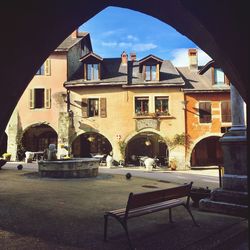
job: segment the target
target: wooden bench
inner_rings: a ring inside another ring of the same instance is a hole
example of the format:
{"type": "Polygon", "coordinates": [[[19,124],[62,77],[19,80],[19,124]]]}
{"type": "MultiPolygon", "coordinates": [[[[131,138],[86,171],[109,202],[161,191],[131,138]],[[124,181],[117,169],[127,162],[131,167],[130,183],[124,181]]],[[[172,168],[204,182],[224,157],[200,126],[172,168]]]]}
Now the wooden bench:
{"type": "Polygon", "coordinates": [[[180,206],[184,206],[187,210],[191,217],[194,224],[198,226],[193,216],[189,207],[190,196],[190,192],[192,187],[193,182],[189,183],[191,184],[186,184],[179,186],[171,188],[141,193],[130,193],[127,203],[126,208],[119,209],[110,211],[104,213],[104,240],[107,241],[107,235],[108,217],[111,216],[115,218],[120,222],[124,229],[130,246],[132,249],[132,244],[129,236],[127,222],[129,219],[144,215],[163,210],[168,209],[169,211],[169,220],[172,224],[172,208],[180,206]],[[184,197],[188,197],[185,199],[180,199],[184,197]]]}

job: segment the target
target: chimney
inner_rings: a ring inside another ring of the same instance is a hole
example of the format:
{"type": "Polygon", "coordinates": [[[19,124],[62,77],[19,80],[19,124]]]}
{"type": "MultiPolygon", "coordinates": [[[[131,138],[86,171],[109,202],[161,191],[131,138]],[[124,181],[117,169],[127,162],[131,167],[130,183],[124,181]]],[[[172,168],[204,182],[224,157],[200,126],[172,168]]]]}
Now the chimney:
{"type": "Polygon", "coordinates": [[[127,65],[128,57],[128,56],[124,50],[123,53],[121,55],[121,61],[122,65],[127,65]]]}
{"type": "Polygon", "coordinates": [[[78,29],[74,30],[71,34],[71,38],[77,38],[78,36],[78,29]]]}
{"type": "Polygon", "coordinates": [[[136,61],[136,53],[135,52],[131,52],[130,55],[130,60],[132,61],[136,61]]]}
{"type": "Polygon", "coordinates": [[[197,49],[193,48],[190,48],[188,51],[189,62],[189,66],[190,70],[198,70],[198,58],[197,49]]]}

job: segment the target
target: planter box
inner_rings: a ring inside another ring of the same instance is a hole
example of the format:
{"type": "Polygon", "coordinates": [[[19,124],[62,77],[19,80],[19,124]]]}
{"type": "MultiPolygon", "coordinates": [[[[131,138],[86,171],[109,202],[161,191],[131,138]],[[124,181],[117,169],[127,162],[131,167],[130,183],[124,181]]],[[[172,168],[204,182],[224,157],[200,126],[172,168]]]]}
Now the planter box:
{"type": "Polygon", "coordinates": [[[199,201],[202,199],[210,197],[211,191],[210,189],[201,189],[197,188],[199,189],[192,189],[190,193],[190,196],[193,202],[193,206],[196,207],[200,206],[199,205],[199,201]]]}

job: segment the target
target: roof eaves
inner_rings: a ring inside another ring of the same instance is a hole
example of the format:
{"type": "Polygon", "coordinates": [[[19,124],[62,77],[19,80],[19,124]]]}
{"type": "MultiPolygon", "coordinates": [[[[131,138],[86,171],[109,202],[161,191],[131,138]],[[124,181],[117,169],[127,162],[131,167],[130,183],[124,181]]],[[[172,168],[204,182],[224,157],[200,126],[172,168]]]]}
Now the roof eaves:
{"type": "Polygon", "coordinates": [[[151,54],[145,57],[140,60],[139,59],[139,64],[140,64],[150,59],[151,58],[162,63],[163,61],[163,59],[162,59],[151,54]]]}

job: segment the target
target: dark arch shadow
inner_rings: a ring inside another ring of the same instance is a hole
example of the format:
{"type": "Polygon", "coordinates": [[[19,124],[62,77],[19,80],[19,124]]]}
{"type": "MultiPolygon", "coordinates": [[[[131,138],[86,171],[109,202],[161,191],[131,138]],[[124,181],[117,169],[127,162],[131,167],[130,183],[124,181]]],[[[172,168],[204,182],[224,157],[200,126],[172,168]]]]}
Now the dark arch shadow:
{"type": "Polygon", "coordinates": [[[184,1],[180,0],[130,1],[112,0],[106,1],[88,0],[84,1],[80,0],[75,1],[73,5],[71,1],[58,2],[45,0],[43,4],[37,3],[12,1],[1,3],[0,16],[2,25],[1,32],[5,38],[0,41],[2,50],[1,59],[1,67],[0,81],[4,86],[4,90],[0,94],[0,106],[4,108],[4,112],[0,112],[0,131],[3,132],[18,100],[39,67],[49,55],[60,43],[66,37],[76,28],[102,10],[109,6],[115,6],[127,8],[147,14],[169,24],[188,37],[220,64],[225,72],[247,102],[246,88],[248,83],[248,57],[246,52],[249,45],[248,26],[248,17],[245,11],[247,2],[238,4],[236,1],[209,1],[209,2],[189,0],[184,1]]]}

